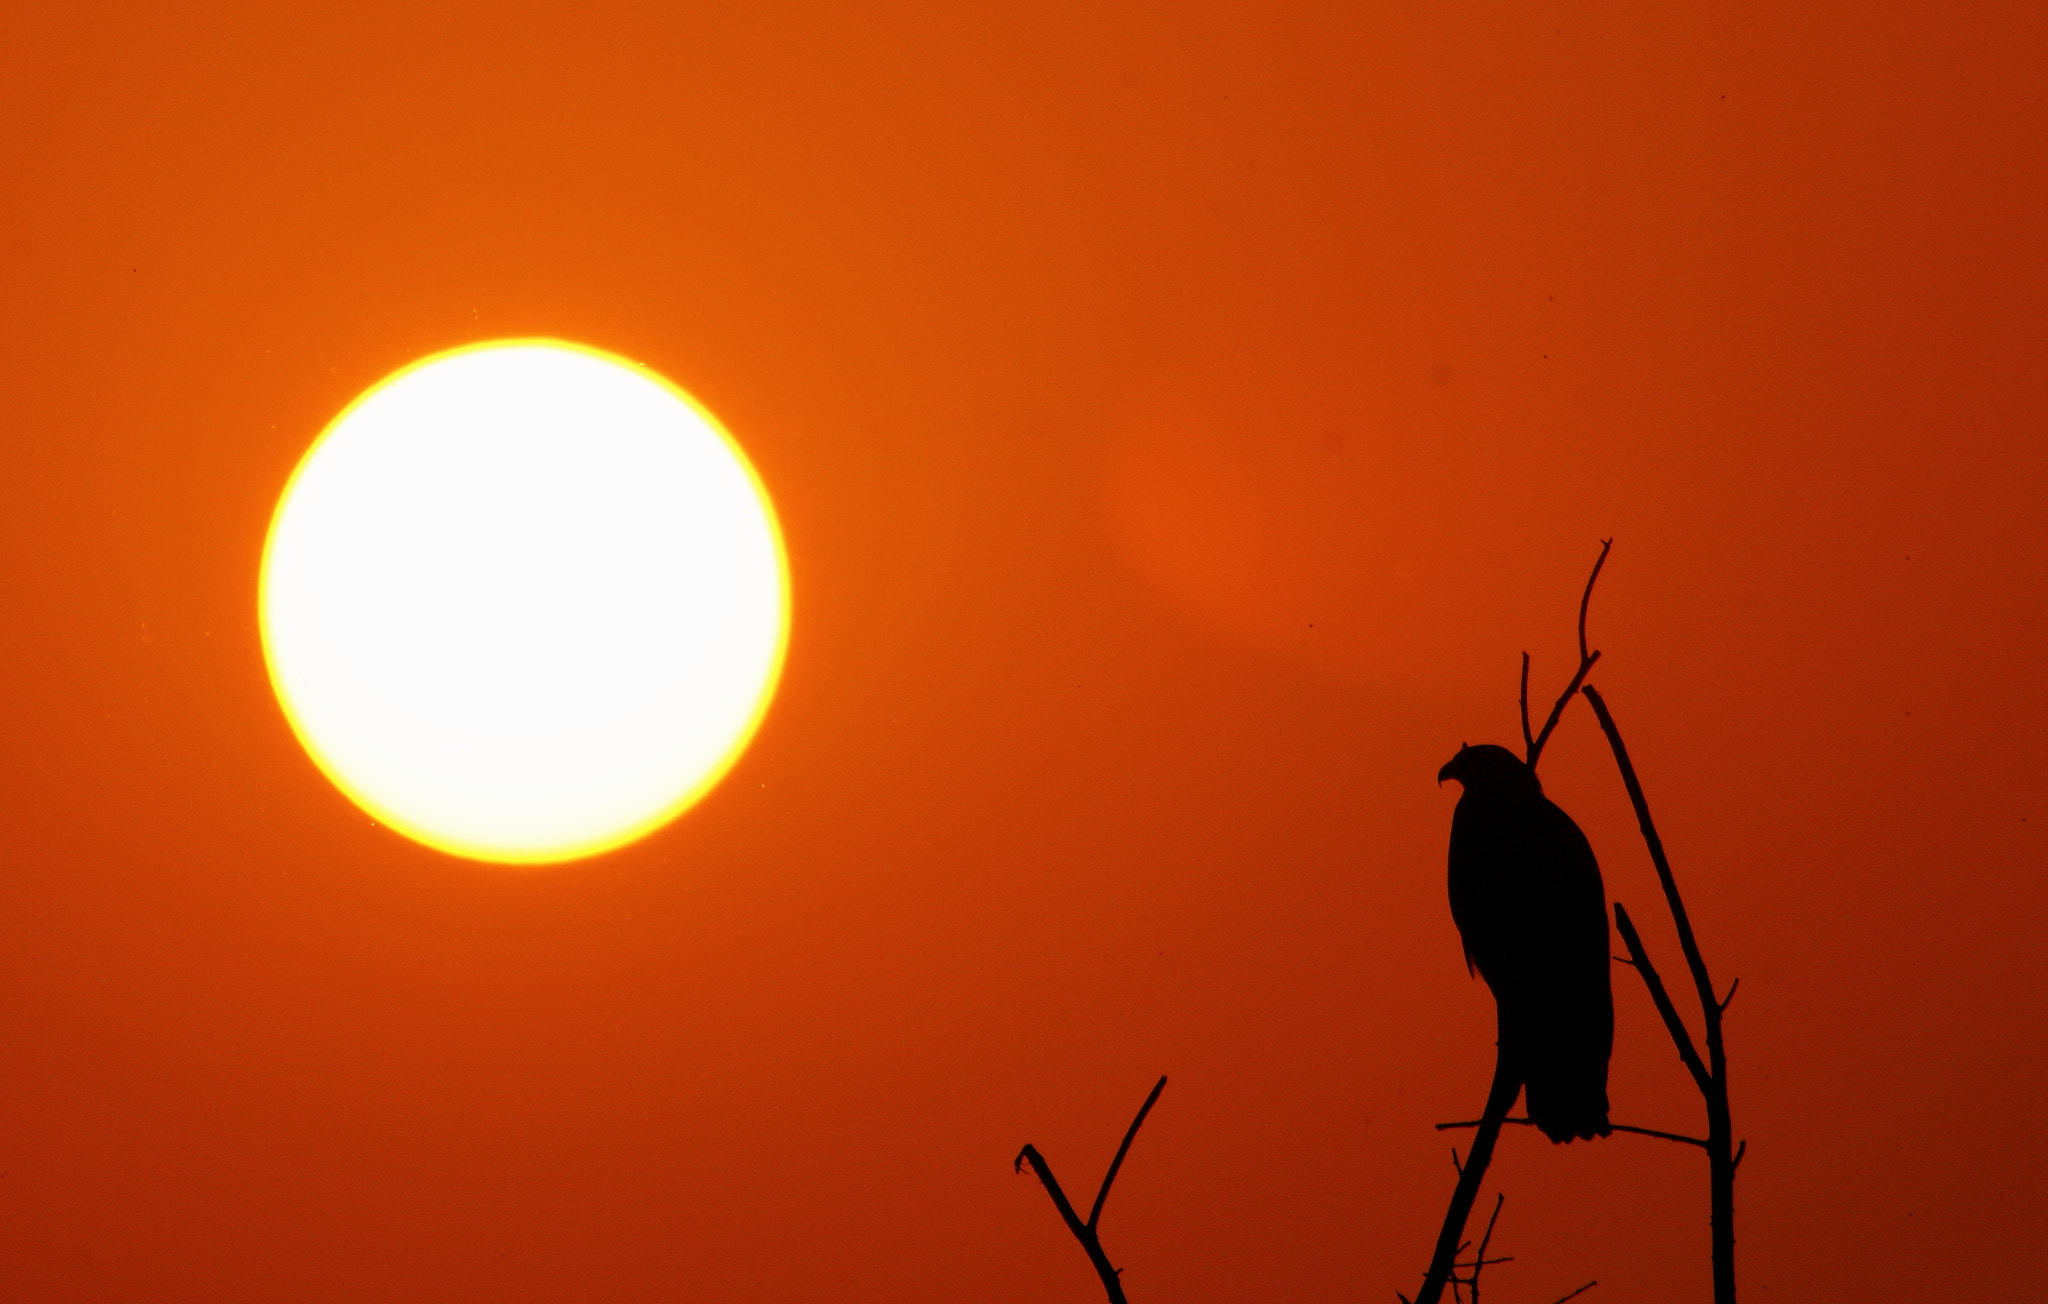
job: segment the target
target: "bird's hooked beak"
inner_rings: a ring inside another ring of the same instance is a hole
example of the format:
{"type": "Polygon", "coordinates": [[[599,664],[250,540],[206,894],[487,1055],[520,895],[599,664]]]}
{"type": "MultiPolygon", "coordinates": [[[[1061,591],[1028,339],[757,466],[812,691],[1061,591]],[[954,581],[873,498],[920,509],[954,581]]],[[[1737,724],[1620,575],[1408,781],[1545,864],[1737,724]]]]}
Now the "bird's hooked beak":
{"type": "Polygon", "coordinates": [[[1458,779],[1462,784],[1462,779],[1456,771],[1458,764],[1464,753],[1470,746],[1466,743],[1461,743],[1460,753],[1440,768],[1437,780],[1439,788],[1446,779],[1458,779]]]}

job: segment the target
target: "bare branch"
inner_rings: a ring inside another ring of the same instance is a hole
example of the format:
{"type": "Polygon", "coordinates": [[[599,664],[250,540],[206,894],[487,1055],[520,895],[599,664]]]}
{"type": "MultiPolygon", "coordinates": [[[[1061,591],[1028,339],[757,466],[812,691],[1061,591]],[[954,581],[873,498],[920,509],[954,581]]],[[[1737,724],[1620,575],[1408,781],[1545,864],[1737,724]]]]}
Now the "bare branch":
{"type": "Polygon", "coordinates": [[[1619,901],[1614,906],[1617,926],[1631,953],[1632,960],[1669,1032],[1681,1058],[1702,1092],[1710,1091],[1712,1079],[1660,977],[1649,957],[1626,909],[1619,901]]]}
{"type": "Polygon", "coordinates": [[[1717,1009],[1723,1014],[1732,1002],[1740,981],[1739,976],[1731,982],[1731,986],[1726,997],[1722,998],[1718,1003],[1717,1009]]]}
{"type": "Polygon", "coordinates": [[[1701,954],[1660,837],[1657,831],[1639,780],[1612,716],[1597,689],[1587,684],[1583,690],[1609,740],[1628,793],[1674,920],[1680,943],[1703,1008],[1712,1009],[1717,1007],[1714,987],[1701,954]]]}
{"type": "Polygon", "coordinates": [[[1701,1093],[1707,1118],[1711,1255],[1715,1304],[1736,1304],[1733,1183],[1742,1151],[1733,1147],[1723,1015],[1739,984],[1731,984],[1727,998],[1718,999],[1636,772],[1616,724],[1596,688],[1587,684],[1583,689],[1609,742],[1661,884],[1701,1007],[1706,1054],[1703,1064],[1622,905],[1615,904],[1616,918],[1638,969],[1701,1093]]]}
{"type": "Polygon", "coordinates": [[[1535,740],[1531,730],[1528,707],[1528,691],[1531,663],[1530,654],[1525,650],[1522,654],[1519,698],[1520,722],[1525,744],[1525,757],[1534,756],[1537,752],[1535,740]]]}
{"type": "Polygon", "coordinates": [[[1598,577],[1615,540],[1611,537],[1602,541],[1603,545],[1583,592],[1578,623],[1579,644],[1582,662],[1588,662],[1593,658],[1589,655],[1586,631],[1591,596],[1598,577]]]}
{"type": "Polygon", "coordinates": [[[1588,649],[1586,627],[1592,591],[1614,542],[1611,538],[1605,540],[1582,595],[1578,629],[1581,656],[1578,668],[1567,687],[1555,703],[1541,731],[1532,740],[1528,739],[1526,716],[1526,690],[1528,659],[1524,653],[1523,696],[1524,731],[1527,750],[1525,758],[1527,766],[1534,769],[1544,747],[1560,721],[1563,711],[1573,696],[1579,692],[1588,674],[1600,657],[1600,652],[1588,649]]]}
{"type": "MultiPolygon", "coordinates": [[[[1609,1124],[1616,1131],[1704,1147],[1708,1144],[1704,1139],[1675,1133],[1621,1124],[1609,1124]]],[[[1480,1127],[1480,1120],[1437,1123],[1433,1126],[1437,1131],[1480,1127]]],[[[1506,1124],[1535,1126],[1534,1121],[1524,1116],[1511,1116],[1501,1121],[1506,1124]]]]}
{"type": "Polygon", "coordinates": [[[1424,1282],[1413,1304],[1439,1304],[1454,1272],[1456,1256],[1463,1243],[1463,1231],[1490,1160],[1500,1129],[1522,1086],[1520,1075],[1510,1064],[1508,1055],[1498,1052],[1494,1075],[1478,1130],[1466,1159],[1459,1170],[1459,1180],[1454,1190],[1424,1282]]]}
{"type": "Polygon", "coordinates": [[[1497,1193],[1495,1206],[1491,1213],[1480,1243],[1472,1261],[1470,1274],[1464,1283],[1471,1289],[1471,1304],[1479,1304],[1481,1274],[1489,1262],[1504,1262],[1509,1260],[1487,1260],[1486,1253],[1505,1199],[1504,1193],[1497,1193]]]}
{"type": "Polygon", "coordinates": [[[1104,1178],[1087,1221],[1087,1226],[1092,1229],[1096,1227],[1113,1183],[1139,1129],[1168,1082],[1167,1077],[1162,1075],[1135,1116],[1104,1178]]]}
{"type": "Polygon", "coordinates": [[[1598,1285],[1597,1280],[1589,1282],[1558,1300],[1553,1304],[1564,1304],[1598,1285]]]}
{"type": "Polygon", "coordinates": [[[1120,1270],[1111,1265],[1100,1241],[1096,1226],[1112,1184],[1140,1126],[1162,1092],[1167,1080],[1163,1075],[1149,1095],[1131,1125],[1104,1179],[1088,1220],[1084,1222],[1079,1218],[1049,1166],[1033,1145],[1025,1144],[1013,1166],[1019,1173],[1028,1162],[1052,1199],[1063,1221],[1087,1254],[1103,1285],[1110,1304],[1128,1304],[1120,1280],[1120,1270]]]}
{"type": "Polygon", "coordinates": [[[1046,1162],[1032,1145],[1026,1144],[1020,1152],[1014,1166],[1020,1172],[1024,1163],[1029,1162],[1053,1200],[1058,1211],[1070,1231],[1082,1245],[1103,1284],[1110,1304],[1128,1304],[1120,1283],[1119,1271],[1110,1264],[1094,1230],[1081,1222],[1046,1162]]]}

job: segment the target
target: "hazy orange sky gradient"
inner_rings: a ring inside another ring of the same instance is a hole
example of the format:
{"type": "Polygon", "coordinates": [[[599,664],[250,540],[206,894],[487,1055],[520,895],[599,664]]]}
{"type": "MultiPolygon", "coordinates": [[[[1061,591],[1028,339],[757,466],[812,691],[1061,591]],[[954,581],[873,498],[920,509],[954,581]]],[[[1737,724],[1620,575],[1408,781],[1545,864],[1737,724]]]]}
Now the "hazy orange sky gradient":
{"type": "MultiPolygon", "coordinates": [[[[0,43],[0,679],[6,698],[0,788],[0,1296],[33,1301],[1093,1301],[1100,1287],[1015,1152],[1033,1141],[1072,1186],[1090,1188],[1153,1079],[1171,1074],[1104,1219],[1134,1302],[1384,1299],[1417,1283],[1454,1176],[1436,1121],[1474,1115],[1490,1069],[1491,1001],[1463,967],[1443,888],[1452,787],[1433,778],[1461,741],[1512,741],[1519,650],[1545,703],[1571,668],[1576,597],[1601,537],[1618,538],[1592,612],[1598,683],[1627,734],[1731,1010],[1741,1276],[1753,1300],[2037,1299],[2048,1264],[2048,803],[2048,368],[2048,12],[2039,5],[268,4],[20,6],[0,43]],[[705,803],[646,842],[536,875],[457,862],[371,825],[306,759],[269,693],[255,623],[256,568],[274,500],[314,435],[367,384],[431,351],[521,334],[566,337],[647,362],[727,423],[773,492],[791,552],[794,624],[783,688],[753,748],[705,803]]],[[[1567,1149],[1511,1132],[1495,1160],[1503,1300],[1699,1301],[1707,1282],[1704,1167],[1692,1151],[1626,1135],[1567,1149]]],[[[1544,756],[1544,776],[1675,973],[1669,925],[1598,729],[1580,703],[1544,756]]],[[[1616,1121],[1695,1130],[1699,1105],[1632,974],[1617,970],[1616,1121]]]]}

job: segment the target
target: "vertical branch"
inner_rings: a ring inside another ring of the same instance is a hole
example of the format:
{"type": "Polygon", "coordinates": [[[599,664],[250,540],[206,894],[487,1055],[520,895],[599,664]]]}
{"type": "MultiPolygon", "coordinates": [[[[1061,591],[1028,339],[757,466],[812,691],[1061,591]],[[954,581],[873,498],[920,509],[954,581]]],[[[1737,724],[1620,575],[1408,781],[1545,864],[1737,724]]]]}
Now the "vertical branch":
{"type": "Polygon", "coordinates": [[[1602,541],[1603,545],[1583,592],[1578,621],[1578,638],[1582,662],[1590,662],[1586,630],[1592,591],[1612,547],[1613,537],[1602,541]]]}
{"type": "Polygon", "coordinates": [[[1423,1286],[1412,1304],[1438,1304],[1453,1274],[1457,1253],[1463,1242],[1464,1232],[1503,1123],[1523,1084],[1517,1067],[1511,1064],[1504,1047],[1497,1051],[1497,1062],[1486,1105],[1473,1144],[1459,1171],[1459,1179],[1448,1207],[1423,1286]]]}
{"type": "Polygon", "coordinates": [[[1111,1264],[1099,1238],[1097,1226],[1112,1185],[1139,1129],[1165,1087],[1168,1079],[1162,1075],[1133,1120],[1103,1180],[1087,1220],[1081,1220],[1047,1163],[1033,1145],[1025,1144],[1012,1166],[1019,1173],[1027,1162],[1045,1187],[1064,1223],[1083,1248],[1103,1285],[1110,1304],[1128,1304],[1120,1280],[1120,1271],[1111,1264]]]}
{"type": "Polygon", "coordinates": [[[1633,959],[1703,1096],[1708,1122],[1707,1152],[1709,1164],[1711,1256],[1715,1304],[1735,1304],[1733,1182],[1738,1153],[1733,1148],[1726,1055],[1722,1024],[1727,1002],[1718,998],[1638,777],[1613,717],[1595,687],[1586,684],[1582,689],[1608,739],[1665,896],[1702,1011],[1706,1059],[1703,1065],[1624,909],[1617,902],[1616,915],[1633,959]]]}

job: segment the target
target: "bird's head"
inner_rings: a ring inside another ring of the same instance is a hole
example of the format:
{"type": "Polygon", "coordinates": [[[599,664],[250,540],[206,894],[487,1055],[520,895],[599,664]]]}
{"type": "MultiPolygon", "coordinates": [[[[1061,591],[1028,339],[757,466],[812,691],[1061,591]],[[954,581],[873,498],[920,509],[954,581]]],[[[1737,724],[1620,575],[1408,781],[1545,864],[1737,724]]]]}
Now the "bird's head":
{"type": "Polygon", "coordinates": [[[1534,771],[1509,749],[1494,744],[1466,745],[1439,771],[1438,784],[1449,778],[1459,781],[1468,792],[1478,789],[1504,790],[1531,788],[1540,793],[1541,785],[1534,771]]]}

